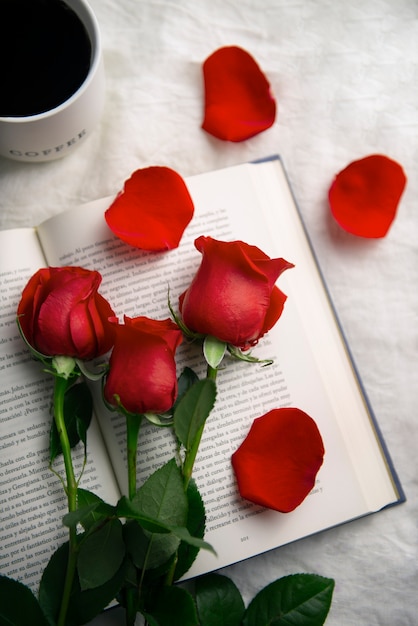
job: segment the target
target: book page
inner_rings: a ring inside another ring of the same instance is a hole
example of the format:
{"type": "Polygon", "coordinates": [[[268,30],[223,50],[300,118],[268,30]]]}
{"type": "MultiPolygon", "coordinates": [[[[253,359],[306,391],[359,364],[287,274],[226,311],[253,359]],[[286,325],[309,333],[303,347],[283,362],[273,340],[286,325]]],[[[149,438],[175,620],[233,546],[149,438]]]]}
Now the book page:
{"type": "MultiPolygon", "coordinates": [[[[355,465],[359,459],[351,458],[350,432],[340,426],[343,417],[335,415],[342,405],[337,403],[327,378],[330,367],[343,376],[338,390],[344,389],[345,412],[354,413],[366,435],[361,455],[371,454],[373,466],[376,461],[376,444],[365,409],[346,364],[339,365],[346,355],[332,349],[322,363],[323,348],[309,336],[313,324],[309,322],[311,304],[306,291],[314,274],[316,283],[314,289],[323,290],[316,277],[317,271],[305,241],[293,224],[295,208],[284,178],[280,178],[270,164],[256,165],[247,164],[189,178],[186,182],[195,204],[195,217],[186,230],[179,249],[164,253],[150,253],[137,250],[115,238],[105,223],[104,212],[113,198],[91,203],[44,224],[40,236],[51,264],[76,264],[101,271],[103,278],[101,292],[108,298],[118,317],[144,315],[161,319],[168,317],[167,296],[169,288],[171,304],[177,309],[178,297],[191,281],[201,259],[192,242],[201,234],[224,240],[239,239],[258,246],[271,257],[282,256],[297,266],[281,275],[277,285],[289,296],[281,319],[253,351],[254,357],[274,359],[274,364],[266,368],[226,359],[217,379],[218,395],[216,406],[206,425],[194,473],[207,510],[207,539],[218,553],[218,557],[202,551],[189,573],[190,577],[214,569],[365,514],[398,499],[385,472],[375,471],[372,483],[365,490],[355,465]],[[239,497],[230,463],[231,455],[243,440],[253,420],[271,409],[284,406],[295,406],[307,412],[317,423],[324,441],[326,457],[310,496],[294,512],[285,515],[252,505],[239,497]],[[369,502],[369,496],[380,479],[385,485],[377,501],[369,502]],[[269,210],[280,213],[280,221],[268,218],[269,210]]],[[[145,424],[140,434],[139,455],[139,474],[142,481],[174,453],[174,443],[170,432],[145,424]]],[[[125,424],[119,415],[100,409],[100,424],[122,489],[126,492],[125,424]]],[[[203,360],[198,346],[184,344],[180,350],[179,370],[186,364],[204,376],[203,360]]],[[[335,328],[328,329],[329,315],[321,326],[321,341],[335,343],[335,328]]],[[[322,302],[312,318],[316,323],[325,311],[322,302]]]]}
{"type": "MultiPolygon", "coordinates": [[[[0,230],[0,291],[1,301],[0,324],[0,567],[0,573],[21,581],[36,592],[42,572],[54,550],[67,539],[67,531],[62,525],[62,517],[67,511],[66,499],[60,480],[48,469],[49,457],[49,435],[51,423],[50,411],[54,378],[44,372],[41,364],[32,359],[20,335],[16,321],[16,314],[22,291],[31,275],[46,264],[34,229],[0,230]]],[[[96,492],[103,497],[115,498],[116,484],[110,465],[104,463],[103,452],[105,450],[97,424],[93,422],[88,434],[89,460],[81,482],[82,487],[96,492]]],[[[80,445],[75,452],[77,468],[80,472],[85,450],[80,445]]],[[[62,463],[57,462],[53,467],[64,476],[62,463]]]]}

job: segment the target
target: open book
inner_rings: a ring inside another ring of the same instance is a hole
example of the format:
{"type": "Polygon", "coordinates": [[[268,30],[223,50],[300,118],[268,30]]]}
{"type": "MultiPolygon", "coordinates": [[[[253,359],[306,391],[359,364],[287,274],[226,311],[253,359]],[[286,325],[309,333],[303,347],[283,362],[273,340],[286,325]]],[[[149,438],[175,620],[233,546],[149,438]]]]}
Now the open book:
{"type": "MultiPolygon", "coordinates": [[[[239,239],[259,247],[271,257],[283,257],[296,266],[281,277],[279,286],[288,296],[284,313],[272,331],[253,349],[253,356],[275,360],[270,367],[228,360],[218,376],[218,400],[206,425],[194,473],[207,510],[206,540],[215,548],[218,557],[202,549],[188,577],[219,568],[404,500],[404,496],[363,392],[313,254],[279,158],[264,161],[236,166],[186,179],[195,207],[195,216],[186,230],[179,248],[162,254],[137,251],[115,238],[105,223],[104,212],[113,198],[98,200],[53,217],[38,227],[0,232],[0,536],[0,572],[36,588],[42,571],[56,547],[67,535],[60,521],[66,510],[66,502],[59,479],[47,469],[52,377],[43,373],[40,364],[31,360],[18,331],[15,318],[21,291],[29,278],[40,266],[77,265],[100,271],[104,279],[100,289],[119,317],[145,315],[159,319],[168,318],[167,292],[175,309],[179,295],[189,284],[202,258],[193,245],[194,239],[202,234],[223,240],[239,239]],[[229,459],[248,432],[253,419],[273,408],[292,406],[302,409],[317,422],[327,452],[314,489],[293,513],[282,514],[256,506],[239,497],[229,459]]],[[[126,491],[125,419],[104,409],[100,401],[100,389],[94,389],[96,416],[88,433],[88,463],[80,486],[95,492],[112,504],[126,491]]],[[[138,468],[141,481],[173,455],[174,446],[171,431],[144,424],[140,435],[138,468]]],[[[198,371],[204,364],[198,347],[184,343],[180,350],[179,372],[185,364],[198,371]]],[[[80,448],[80,466],[84,451],[80,448]]]]}

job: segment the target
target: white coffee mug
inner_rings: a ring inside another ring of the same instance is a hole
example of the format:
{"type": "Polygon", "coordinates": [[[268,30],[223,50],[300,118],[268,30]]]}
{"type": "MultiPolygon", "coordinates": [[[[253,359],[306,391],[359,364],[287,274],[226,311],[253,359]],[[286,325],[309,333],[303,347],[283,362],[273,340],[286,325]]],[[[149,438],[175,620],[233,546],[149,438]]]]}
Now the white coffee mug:
{"type": "Polygon", "coordinates": [[[90,69],[83,83],[68,99],[54,108],[34,115],[0,117],[0,155],[17,161],[34,162],[50,161],[70,154],[88,137],[99,120],[103,109],[105,93],[105,79],[100,32],[96,17],[86,0],[65,0],[66,4],[75,12],[84,25],[91,43],[90,69]]]}

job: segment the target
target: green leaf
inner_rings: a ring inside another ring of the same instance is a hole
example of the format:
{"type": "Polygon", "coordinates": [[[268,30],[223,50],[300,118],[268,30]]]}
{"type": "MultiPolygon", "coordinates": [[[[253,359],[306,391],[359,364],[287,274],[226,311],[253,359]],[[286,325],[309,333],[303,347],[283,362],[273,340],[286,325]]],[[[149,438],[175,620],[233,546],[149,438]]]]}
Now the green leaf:
{"type": "Polygon", "coordinates": [[[171,533],[167,534],[158,534],[145,531],[140,525],[135,522],[126,523],[124,530],[125,541],[127,549],[136,567],[140,569],[155,569],[167,564],[167,570],[170,565],[170,560],[174,557],[180,542],[179,538],[171,533]]]}
{"type": "Polygon", "coordinates": [[[174,459],[172,459],[152,474],[140,488],[132,500],[132,505],[138,512],[144,516],[170,526],[185,526],[187,517],[187,498],[183,488],[183,482],[181,473],[174,459]]]}
{"type": "Polygon", "coordinates": [[[180,555],[186,554],[187,558],[182,566],[184,573],[189,568],[199,550],[203,549],[214,550],[207,542],[203,541],[204,525],[204,508],[198,493],[200,505],[194,503],[191,519],[188,514],[188,501],[182,485],[181,476],[174,460],[156,472],[153,477],[158,480],[156,484],[153,480],[143,486],[132,501],[123,496],[116,507],[118,515],[138,522],[138,524],[126,524],[125,533],[128,550],[138,568],[145,569],[160,567],[170,559],[178,549],[181,540],[183,546],[180,555]],[[167,489],[160,490],[163,483],[174,486],[173,494],[167,495],[167,489]],[[157,519],[146,516],[141,512],[145,510],[147,514],[157,515],[157,519]],[[174,510],[179,504],[178,500],[182,501],[179,511],[174,510]],[[154,501],[149,506],[148,498],[154,501]],[[170,500],[174,493],[175,501],[170,500]],[[178,520],[182,524],[177,526],[178,520]],[[148,494],[148,486],[151,490],[148,494]],[[193,536],[195,531],[197,536],[193,536]]]}
{"type": "Polygon", "coordinates": [[[181,374],[178,379],[178,383],[177,398],[175,403],[171,410],[174,415],[175,410],[185,394],[199,379],[198,375],[190,368],[186,366],[183,370],[181,374]]]}
{"type": "Polygon", "coordinates": [[[127,566],[127,562],[123,561],[120,568],[116,571],[114,575],[102,585],[94,588],[83,591],[79,591],[71,597],[70,602],[69,617],[73,622],[74,625],[79,626],[91,621],[95,617],[101,614],[104,609],[116,598],[124,583],[127,566]]]}
{"type": "Polygon", "coordinates": [[[112,506],[106,503],[98,496],[90,491],[78,488],[77,493],[77,500],[78,510],[84,510],[87,514],[82,517],[79,521],[85,530],[88,530],[96,524],[97,522],[105,517],[109,517],[115,515],[115,507],[112,506]],[[87,512],[87,508],[91,508],[90,513],[87,512]]]}
{"type": "Polygon", "coordinates": [[[50,626],[37,600],[28,587],[21,583],[5,576],[0,575],[0,622],[1,626],[27,626],[29,615],[31,626],[50,626]]]}
{"type": "Polygon", "coordinates": [[[217,369],[223,359],[226,352],[227,347],[227,343],[224,342],[212,336],[209,335],[205,337],[203,344],[203,353],[206,361],[211,368],[217,369]]]}
{"type": "MultiPolygon", "coordinates": [[[[186,526],[191,535],[203,539],[205,531],[205,510],[203,501],[196,485],[195,481],[191,478],[186,494],[188,501],[188,513],[186,526]]],[[[183,540],[179,547],[177,564],[174,576],[174,580],[178,580],[189,570],[195,559],[199,551],[198,547],[191,545],[183,540]]]]}
{"type": "Polygon", "coordinates": [[[214,549],[210,544],[198,537],[193,537],[190,533],[187,528],[183,527],[172,527],[171,529],[173,534],[177,537],[191,545],[200,549],[206,549],[212,552],[216,557],[216,553],[214,549]]]}
{"type": "Polygon", "coordinates": [[[38,593],[40,604],[45,614],[48,618],[51,624],[56,624],[60,606],[61,599],[64,587],[68,556],[68,541],[59,547],[53,554],[43,572],[38,593]]]}
{"type": "MultiPolygon", "coordinates": [[[[66,626],[77,626],[85,624],[101,613],[117,595],[124,581],[127,564],[124,560],[121,567],[110,580],[103,585],[94,589],[87,590],[82,592],[76,576],[71,594],[69,609],[66,621],[66,626]]],[[[61,545],[53,555],[44,571],[40,586],[39,595],[40,603],[51,625],[56,625],[64,586],[68,555],[68,543],[61,545]]],[[[27,624],[27,615],[25,624],[27,624]]]]}
{"type": "Polygon", "coordinates": [[[158,626],[173,626],[173,623],[183,626],[199,626],[196,608],[193,598],[189,592],[182,588],[173,586],[167,586],[162,589],[155,602],[155,606],[144,614],[150,624],[158,624],[158,626]]]}
{"type": "Polygon", "coordinates": [[[244,602],[238,589],[234,583],[228,578],[222,575],[216,574],[209,574],[196,579],[195,586],[196,600],[200,626],[240,626],[245,610],[244,602]]]}
{"type": "MultiPolygon", "coordinates": [[[[81,440],[86,447],[87,430],[91,421],[93,406],[91,393],[86,383],[83,381],[75,384],[66,391],[64,398],[64,418],[71,448],[74,448],[81,440]]],[[[50,436],[50,463],[52,464],[56,457],[62,453],[61,445],[59,436],[55,421],[53,421],[50,436]]]]}
{"type": "Polygon", "coordinates": [[[123,540],[122,525],[119,519],[111,519],[98,527],[94,532],[90,532],[80,543],[77,564],[81,590],[91,589],[103,585],[115,575],[121,565],[125,555],[125,545],[123,540]]]}
{"type": "Polygon", "coordinates": [[[186,450],[190,450],[196,437],[201,429],[204,425],[206,420],[213,408],[216,397],[216,385],[214,380],[206,378],[195,383],[185,394],[179,403],[174,414],[174,429],[177,437],[186,450]]]}
{"type": "Polygon", "coordinates": [[[246,611],[241,626],[323,626],[330,608],[334,586],[334,580],[311,574],[297,574],[284,577],[272,583],[260,591],[251,602],[246,611]]]}
{"type": "Polygon", "coordinates": [[[149,626],[160,626],[159,622],[156,621],[153,617],[153,616],[146,612],[140,611],[141,615],[146,619],[146,622],[145,623],[149,626]]]}
{"type": "MultiPolygon", "coordinates": [[[[147,538],[150,536],[154,537],[163,535],[160,540],[162,542],[166,541],[167,545],[171,542],[177,544],[181,541],[194,548],[197,552],[201,549],[206,549],[216,554],[214,550],[210,544],[204,541],[201,537],[192,535],[187,527],[177,526],[173,526],[166,524],[137,515],[128,507],[124,508],[123,504],[118,510],[121,517],[124,517],[136,522],[147,538]],[[163,538],[168,535],[172,535],[175,539],[165,539],[163,538]]],[[[143,543],[139,549],[143,550],[143,543]]],[[[139,541],[143,542],[142,537],[139,541]]]]}
{"type": "Polygon", "coordinates": [[[65,514],[63,518],[63,524],[70,528],[81,524],[85,530],[88,530],[98,523],[98,521],[115,516],[116,508],[106,503],[100,498],[93,493],[78,489],[77,494],[79,508],[72,512],[65,514]]]}
{"type": "Polygon", "coordinates": [[[144,515],[138,507],[126,497],[122,496],[117,505],[116,512],[118,517],[121,517],[134,520],[144,529],[152,533],[160,533],[162,534],[171,532],[169,525],[144,515]]]}
{"type": "Polygon", "coordinates": [[[195,384],[199,379],[197,374],[189,367],[185,367],[182,372],[178,380],[178,390],[177,399],[179,400],[185,394],[187,390],[195,384]]]}
{"type": "Polygon", "coordinates": [[[138,528],[134,537],[135,525],[128,529],[129,547],[136,565],[144,569],[159,567],[169,559],[176,551],[180,542],[179,538],[170,532],[172,527],[182,526],[186,525],[188,503],[184,491],[181,473],[174,459],[173,459],[152,474],[138,491],[131,501],[123,497],[118,504],[118,514],[123,516],[125,512],[142,526],[142,531],[138,528]]]}

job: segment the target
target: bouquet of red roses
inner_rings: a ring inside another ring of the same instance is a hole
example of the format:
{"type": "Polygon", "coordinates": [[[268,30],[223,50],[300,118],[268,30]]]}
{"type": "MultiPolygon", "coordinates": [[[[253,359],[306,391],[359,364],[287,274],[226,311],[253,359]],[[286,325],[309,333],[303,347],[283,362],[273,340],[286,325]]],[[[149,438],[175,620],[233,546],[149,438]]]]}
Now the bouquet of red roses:
{"type": "MultiPolygon", "coordinates": [[[[217,380],[221,367],[232,366],[235,359],[246,361],[249,367],[268,367],[268,362],[258,360],[250,351],[279,320],[287,297],[275,284],[282,272],[293,265],[282,258],[271,259],[258,248],[241,241],[223,242],[201,235],[194,244],[202,256],[200,267],[175,307],[168,299],[168,318],[159,321],[144,316],[117,318],[109,302],[99,293],[101,278],[99,272],[78,267],[44,268],[31,277],[22,294],[17,313],[20,332],[32,353],[54,377],[53,418],[51,430],[50,467],[58,456],[63,455],[65,475],[60,476],[69,506],[63,522],[68,529],[68,541],[56,550],[44,571],[37,599],[18,582],[0,576],[0,589],[10,597],[6,623],[23,624],[19,615],[32,615],[31,624],[64,626],[87,623],[115,599],[126,608],[126,624],[133,625],[138,614],[151,626],[219,626],[219,615],[228,626],[258,626],[271,623],[323,624],[332,599],[333,580],[310,574],[300,574],[279,579],[260,592],[247,607],[234,583],[223,575],[209,574],[196,580],[192,590],[177,583],[189,569],[201,549],[215,551],[205,540],[205,506],[192,475],[204,427],[216,405],[217,380]],[[88,378],[101,378],[104,404],[125,417],[128,491],[118,502],[109,503],[82,487],[82,472],[77,477],[72,456],[74,447],[81,444],[88,455],[88,430],[92,409],[88,378]],[[137,465],[140,461],[139,431],[144,420],[173,431],[175,443],[172,458],[150,475],[143,485],[137,486],[137,465]],[[199,378],[189,366],[177,375],[176,351],[183,340],[200,343],[207,375],[199,378]],[[89,365],[95,360],[94,373],[89,365]]],[[[284,513],[294,510],[311,490],[325,454],[321,436],[313,419],[297,408],[277,408],[254,420],[247,436],[231,459],[241,497],[284,513]]]]}

